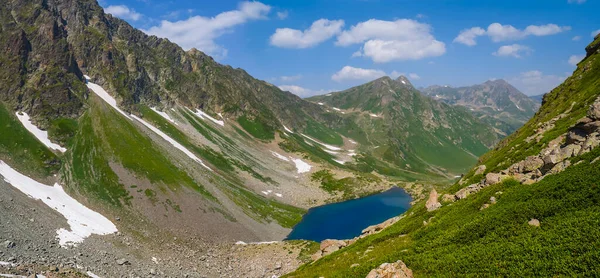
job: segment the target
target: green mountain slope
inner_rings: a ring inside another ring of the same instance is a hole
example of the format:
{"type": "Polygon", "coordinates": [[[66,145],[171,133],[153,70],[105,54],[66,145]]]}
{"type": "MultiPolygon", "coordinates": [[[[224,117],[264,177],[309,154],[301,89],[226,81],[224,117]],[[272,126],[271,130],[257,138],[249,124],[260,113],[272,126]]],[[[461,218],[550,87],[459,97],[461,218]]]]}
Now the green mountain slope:
{"type": "MultiPolygon", "coordinates": [[[[600,237],[598,226],[600,222],[600,165],[597,161],[600,156],[600,148],[595,144],[586,151],[568,158],[567,167],[555,174],[549,173],[542,179],[531,184],[522,184],[510,178],[500,182],[488,183],[477,192],[457,200],[451,194],[441,198],[442,205],[440,209],[429,211],[425,208],[425,201],[418,202],[395,224],[379,233],[359,240],[350,246],[302,267],[286,277],[362,277],[383,263],[401,260],[412,270],[415,276],[507,276],[514,277],[541,276],[595,276],[598,272],[600,237]]],[[[511,165],[541,151],[551,140],[561,140],[561,150],[569,145],[586,143],[573,141],[575,132],[587,123],[596,127],[600,118],[600,35],[586,48],[587,56],[581,61],[571,77],[545,96],[543,105],[533,118],[515,133],[503,140],[498,147],[482,156],[481,162],[486,168],[477,167],[459,182],[452,187],[440,190],[453,194],[471,183],[484,179],[484,174],[501,173],[511,165]]],[[[597,139],[597,132],[590,131],[586,138],[597,139]]]]}
{"type": "Polygon", "coordinates": [[[322,105],[352,121],[352,126],[341,126],[337,130],[343,134],[356,139],[361,143],[373,146],[372,155],[393,163],[406,170],[431,173],[448,172],[459,173],[471,167],[475,162],[477,157],[487,151],[497,139],[490,127],[482,123],[471,115],[463,108],[447,105],[420,94],[404,76],[392,81],[389,77],[383,77],[374,81],[343,91],[309,98],[308,100],[322,105]]]}
{"type": "Polygon", "coordinates": [[[517,89],[504,80],[498,79],[480,84],[466,87],[432,86],[422,89],[423,93],[436,99],[453,105],[457,105],[465,107],[481,120],[496,128],[498,133],[504,137],[514,132],[532,117],[539,107],[539,103],[526,96],[517,89]]]}

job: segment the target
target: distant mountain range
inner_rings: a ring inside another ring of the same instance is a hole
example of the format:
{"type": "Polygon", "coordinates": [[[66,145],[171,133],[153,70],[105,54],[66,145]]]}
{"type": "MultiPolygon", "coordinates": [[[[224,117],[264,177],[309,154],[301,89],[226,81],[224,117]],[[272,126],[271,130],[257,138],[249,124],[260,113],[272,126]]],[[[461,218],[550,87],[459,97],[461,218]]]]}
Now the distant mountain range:
{"type": "Polygon", "coordinates": [[[352,120],[353,126],[348,126],[340,132],[357,139],[364,145],[372,145],[370,153],[391,162],[408,171],[451,171],[458,173],[494,144],[498,138],[489,125],[485,124],[464,109],[441,102],[423,95],[415,89],[408,79],[401,75],[396,81],[387,76],[343,91],[308,98],[308,100],[328,108],[331,111],[337,111],[352,120]]]}
{"type": "Polygon", "coordinates": [[[437,100],[445,102],[449,104],[462,106],[468,109],[481,120],[489,124],[495,128],[497,133],[505,136],[513,132],[521,126],[534,115],[539,107],[541,102],[537,102],[525,95],[506,81],[501,79],[487,81],[482,84],[457,88],[448,86],[431,86],[420,90],[425,94],[437,100]]]}

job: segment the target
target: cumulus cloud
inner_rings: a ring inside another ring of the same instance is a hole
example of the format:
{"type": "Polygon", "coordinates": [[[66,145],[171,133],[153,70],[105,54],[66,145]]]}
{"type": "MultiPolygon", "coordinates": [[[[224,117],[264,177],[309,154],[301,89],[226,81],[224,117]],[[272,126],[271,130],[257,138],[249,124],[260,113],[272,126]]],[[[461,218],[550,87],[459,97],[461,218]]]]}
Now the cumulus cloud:
{"type": "Polygon", "coordinates": [[[586,0],[568,0],[568,3],[571,3],[582,4],[586,2],[586,0]]]}
{"type": "Polygon", "coordinates": [[[575,36],[571,39],[574,41],[579,41],[581,38],[581,36],[575,36]]]}
{"type": "Polygon", "coordinates": [[[599,34],[600,34],[600,29],[593,31],[591,34],[592,37],[594,37],[599,34]]]}
{"type": "Polygon", "coordinates": [[[317,95],[326,94],[334,91],[336,90],[323,90],[325,89],[317,90],[313,90],[305,88],[300,86],[294,85],[280,85],[279,88],[284,91],[288,91],[294,94],[303,98],[306,97],[317,95]]]}
{"type": "Polygon", "coordinates": [[[276,14],[279,19],[282,20],[287,18],[288,16],[288,12],[287,10],[285,11],[277,12],[276,14]]]}
{"type": "Polygon", "coordinates": [[[134,10],[129,8],[125,5],[111,5],[106,8],[104,8],[104,12],[123,19],[135,21],[139,20],[142,16],[142,14],[138,13],[134,10]]]}
{"type": "Polygon", "coordinates": [[[343,46],[364,43],[361,52],[362,56],[369,57],[375,62],[381,63],[399,60],[416,60],[428,57],[439,56],[445,54],[445,43],[437,41],[431,33],[431,26],[411,19],[401,19],[394,21],[386,21],[374,19],[356,24],[349,29],[341,33],[337,38],[336,45],[343,46]]]}
{"type": "Polygon", "coordinates": [[[383,70],[369,69],[357,68],[349,66],[344,66],[344,67],[333,75],[332,75],[331,79],[338,82],[349,80],[361,80],[366,81],[375,79],[387,75],[383,70]]]}
{"type": "Polygon", "coordinates": [[[521,91],[528,95],[537,95],[546,93],[550,91],[565,80],[567,76],[547,75],[543,74],[540,70],[533,70],[531,71],[523,72],[518,76],[510,78],[506,78],[509,82],[521,91]]]}
{"type": "Polygon", "coordinates": [[[521,58],[523,54],[524,55],[528,54],[532,51],[529,47],[522,45],[517,44],[514,44],[510,45],[505,45],[500,47],[497,51],[492,53],[492,54],[496,56],[501,56],[510,57],[521,58]]]}
{"type": "Polygon", "coordinates": [[[166,20],[161,21],[160,25],[152,27],[144,32],[150,35],[155,35],[159,37],[166,38],[178,44],[185,49],[196,48],[209,54],[219,57],[225,56],[227,52],[223,47],[215,43],[215,39],[226,33],[231,32],[234,27],[245,23],[251,20],[255,20],[266,19],[266,15],[270,12],[271,7],[260,2],[241,2],[236,10],[223,12],[213,17],[194,16],[184,20],[173,22],[166,20]]]}
{"type": "Polygon", "coordinates": [[[571,55],[568,60],[568,63],[574,66],[578,66],[576,65],[586,56],[584,55],[571,55]]]}
{"type": "Polygon", "coordinates": [[[454,40],[454,42],[461,43],[470,46],[477,45],[476,38],[479,36],[487,35],[493,42],[497,42],[523,39],[529,36],[546,36],[555,34],[570,30],[572,28],[568,26],[559,26],[555,24],[537,25],[530,25],[522,30],[518,29],[511,25],[505,25],[498,23],[491,23],[485,31],[480,27],[475,27],[468,29],[462,30],[454,40]]]}
{"type": "Polygon", "coordinates": [[[270,44],[278,47],[289,48],[307,48],[315,46],[331,38],[340,32],[344,24],[344,20],[336,20],[320,19],[312,23],[312,24],[309,28],[303,31],[289,28],[278,28],[270,38],[270,44]]]}
{"type": "Polygon", "coordinates": [[[477,27],[473,27],[471,28],[462,30],[459,34],[452,42],[456,42],[464,44],[469,46],[473,46],[477,44],[475,40],[477,36],[482,36],[486,34],[486,32],[483,28],[477,27]]]}

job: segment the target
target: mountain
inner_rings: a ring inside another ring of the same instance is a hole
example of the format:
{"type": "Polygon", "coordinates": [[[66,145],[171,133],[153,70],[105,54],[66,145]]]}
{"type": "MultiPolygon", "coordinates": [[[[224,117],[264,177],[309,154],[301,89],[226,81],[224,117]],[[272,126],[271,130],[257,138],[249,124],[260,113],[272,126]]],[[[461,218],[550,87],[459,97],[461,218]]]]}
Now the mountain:
{"type": "Polygon", "coordinates": [[[448,86],[431,86],[421,90],[424,94],[453,105],[459,105],[467,108],[480,119],[496,128],[498,133],[504,136],[510,134],[520,127],[533,116],[539,107],[539,103],[534,101],[504,80],[498,79],[487,81],[481,84],[465,87],[460,87],[456,88],[448,86]]]}
{"type": "Polygon", "coordinates": [[[530,98],[536,102],[541,104],[543,100],[543,96],[546,94],[541,94],[539,95],[529,96],[529,98],[530,98]]]}
{"type": "Polygon", "coordinates": [[[351,119],[357,127],[347,129],[347,136],[360,139],[360,144],[373,146],[372,155],[393,162],[408,171],[425,172],[448,172],[458,174],[469,166],[482,154],[496,142],[497,138],[491,127],[484,124],[474,117],[465,109],[440,102],[423,95],[415,89],[406,77],[402,76],[395,80],[385,77],[343,91],[312,97],[307,99],[351,119]]]}
{"type": "MultiPolygon", "coordinates": [[[[358,239],[342,249],[303,266],[285,277],[374,277],[378,273],[396,274],[400,277],[425,276],[486,276],[493,275],[514,277],[595,275],[597,268],[599,238],[600,196],[600,147],[600,34],[586,48],[586,55],[571,76],[545,96],[541,108],[525,125],[504,139],[492,150],[481,157],[478,165],[452,186],[442,186],[431,192],[428,199],[419,201],[393,224],[378,233],[358,239]]],[[[326,248],[330,241],[320,246],[326,248]]]]}

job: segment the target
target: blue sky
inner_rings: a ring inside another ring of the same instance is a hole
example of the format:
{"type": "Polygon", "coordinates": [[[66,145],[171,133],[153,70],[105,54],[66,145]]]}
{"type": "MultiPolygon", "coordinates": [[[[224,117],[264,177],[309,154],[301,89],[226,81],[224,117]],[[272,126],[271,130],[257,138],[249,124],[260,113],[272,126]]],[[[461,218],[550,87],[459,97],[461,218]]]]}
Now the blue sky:
{"type": "Polygon", "coordinates": [[[590,0],[449,1],[435,0],[347,0],[259,1],[253,2],[221,0],[217,1],[100,0],[105,11],[123,19],[150,34],[168,38],[186,49],[195,47],[214,57],[219,62],[244,69],[256,78],[265,80],[304,97],[348,88],[385,75],[395,78],[400,74],[406,75],[415,86],[442,85],[460,86],[481,83],[489,79],[504,78],[528,95],[545,93],[560,83],[574,70],[576,64],[583,56],[585,47],[600,29],[600,18],[596,15],[600,7],[600,1],[590,0]]]}

